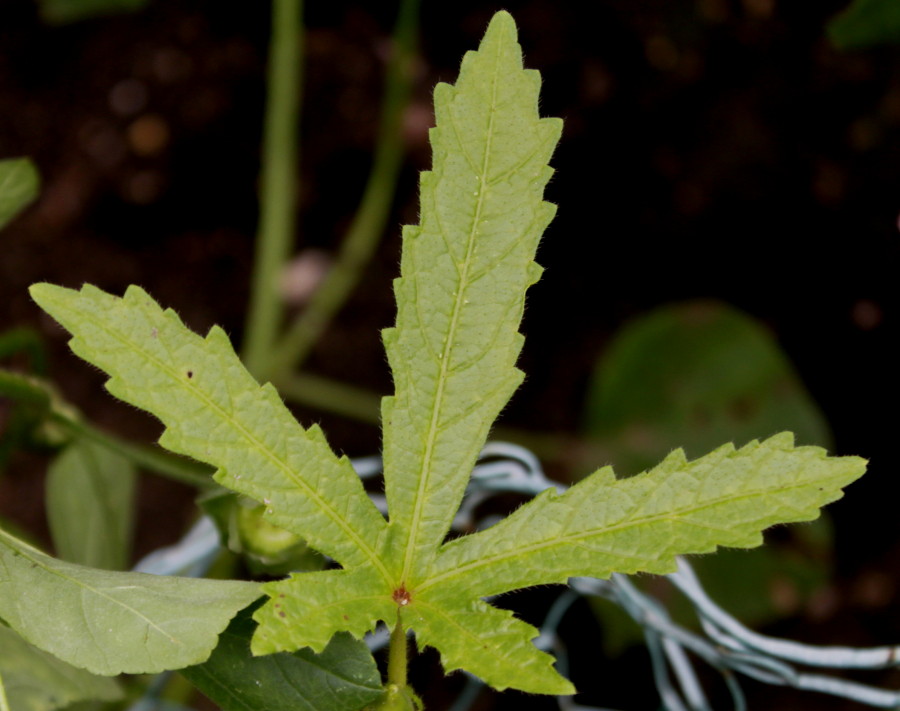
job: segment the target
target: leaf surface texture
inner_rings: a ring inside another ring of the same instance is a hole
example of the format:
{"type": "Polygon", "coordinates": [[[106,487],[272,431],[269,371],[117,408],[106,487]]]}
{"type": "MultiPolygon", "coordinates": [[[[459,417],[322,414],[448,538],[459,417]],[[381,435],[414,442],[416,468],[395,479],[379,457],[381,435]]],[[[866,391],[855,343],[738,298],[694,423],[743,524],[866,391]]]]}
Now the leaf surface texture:
{"type": "Polygon", "coordinates": [[[66,663],[28,643],[10,628],[0,625],[0,676],[11,711],[53,711],[81,701],[117,701],[123,696],[117,681],[109,678],[95,675],[66,663]]]}
{"type": "Polygon", "coordinates": [[[179,668],[205,660],[216,645],[218,635],[238,611],[259,597],[259,587],[256,583],[206,580],[100,570],[56,560],[0,529],[0,617],[30,643],[68,663],[98,674],[111,676],[123,673],[153,673],[179,668]]]}
{"type": "Polygon", "coordinates": [[[344,568],[301,574],[263,586],[269,598],[253,615],[259,626],[250,645],[254,655],[308,648],[322,653],[337,632],[348,632],[358,638],[382,621],[393,627],[397,619],[415,631],[419,644],[436,648],[447,671],[464,668],[496,687],[551,694],[573,693],[573,686],[552,668],[553,659],[531,644],[539,631],[481,599],[489,595],[538,584],[564,582],[573,575],[605,577],[614,572],[668,572],[677,554],[759,544],[762,529],[777,522],[809,520],[864,470],[862,459],[828,459],[822,449],[794,446],[789,434],[737,449],[727,446],[691,463],[678,451],[646,474],[621,482],[605,467],[564,494],[547,492],[489,530],[444,543],[478,454],[494,421],[523,377],[515,365],[523,340],[518,331],[526,290],[541,274],[534,261],[538,240],[555,212],[542,196],[552,171],[547,164],[562,128],[559,120],[538,117],[538,73],[523,69],[513,18],[503,11],[495,15],[477,52],[467,53],[456,86],[440,84],[435,91],[436,127],[432,130],[433,168],[421,176],[421,222],[404,230],[400,277],[396,280],[397,324],[383,334],[396,392],[383,400],[384,460],[389,523],[375,509],[347,460],[333,455],[318,427],[300,428],[271,387],[257,385],[237,359],[223,331],[213,328],[205,339],[190,333],[171,310],[163,312],[143,291],[132,286],[121,300],[88,286],[77,292],[46,285],[32,287],[35,299],[74,334],[72,349],[110,374],[109,389],[114,394],[155,414],[166,425],[163,446],[217,466],[216,481],[265,505],[268,521],[301,536],[344,568]]]}

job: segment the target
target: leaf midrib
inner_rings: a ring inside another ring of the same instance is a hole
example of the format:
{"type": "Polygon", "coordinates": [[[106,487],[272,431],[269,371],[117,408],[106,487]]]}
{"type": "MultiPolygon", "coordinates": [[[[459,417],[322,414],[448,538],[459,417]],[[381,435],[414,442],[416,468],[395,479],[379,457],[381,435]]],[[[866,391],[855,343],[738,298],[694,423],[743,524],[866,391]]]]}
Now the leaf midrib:
{"type": "MultiPolygon", "coordinates": [[[[438,388],[433,405],[422,465],[418,478],[419,484],[416,495],[409,533],[406,542],[403,567],[400,578],[401,583],[408,581],[413,567],[418,538],[418,531],[426,502],[429,481],[432,468],[431,461],[436,440],[439,432],[438,421],[442,408],[447,375],[462,307],[465,303],[465,294],[468,287],[468,274],[486,194],[489,188],[487,178],[494,133],[494,121],[496,109],[497,80],[502,44],[498,42],[491,80],[491,99],[488,125],[478,190],[478,200],[467,240],[466,251],[450,325],[440,358],[438,388]]],[[[447,111],[452,112],[452,101],[447,111]]]]}

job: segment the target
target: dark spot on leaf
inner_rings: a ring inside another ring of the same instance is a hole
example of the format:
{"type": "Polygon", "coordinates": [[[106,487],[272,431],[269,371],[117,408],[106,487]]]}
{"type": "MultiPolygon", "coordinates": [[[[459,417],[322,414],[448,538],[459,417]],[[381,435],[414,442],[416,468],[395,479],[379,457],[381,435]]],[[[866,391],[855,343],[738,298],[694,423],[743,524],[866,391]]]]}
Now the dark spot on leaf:
{"type": "Polygon", "coordinates": [[[279,598],[282,598],[282,600],[285,596],[284,592],[283,594],[282,592],[280,595],[279,593],[279,598]]]}
{"type": "Polygon", "coordinates": [[[345,614],[343,616],[344,621],[349,620],[349,616],[345,614]]]}
{"type": "Polygon", "coordinates": [[[189,379],[193,377],[193,372],[192,370],[188,370],[186,374],[189,379]]]}
{"type": "Polygon", "coordinates": [[[283,618],[286,617],[286,613],[284,611],[280,611],[279,610],[278,615],[283,618]]]}
{"type": "Polygon", "coordinates": [[[411,600],[411,594],[406,590],[405,585],[401,584],[400,587],[393,591],[392,598],[397,605],[401,606],[405,606],[409,604],[411,600]]]}

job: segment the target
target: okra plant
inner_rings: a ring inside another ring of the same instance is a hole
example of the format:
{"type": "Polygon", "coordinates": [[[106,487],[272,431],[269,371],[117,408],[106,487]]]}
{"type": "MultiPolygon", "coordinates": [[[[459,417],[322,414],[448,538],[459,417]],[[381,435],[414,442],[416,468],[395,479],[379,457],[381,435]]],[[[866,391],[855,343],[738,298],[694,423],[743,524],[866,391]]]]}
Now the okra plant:
{"type": "MultiPolygon", "coordinates": [[[[0,619],[37,649],[95,674],[145,673],[193,666],[186,674],[201,686],[207,658],[252,632],[250,668],[276,653],[343,655],[363,678],[375,668],[357,641],[381,623],[391,629],[386,684],[359,682],[351,708],[403,709],[421,705],[407,681],[408,637],[439,652],[445,672],[464,669],[496,688],[557,695],[574,694],[573,684],[554,669],[554,659],[533,645],[537,630],[485,598],[536,585],[565,584],[570,577],[673,572],[677,555],[760,545],[762,529],[777,523],[811,520],[866,468],[859,457],[829,457],[820,447],[795,447],[789,432],[736,449],[728,444],[692,462],[679,449],[642,475],[620,480],[606,465],[562,494],[550,489],[487,530],[447,540],[478,454],[498,416],[524,377],[515,364],[524,340],[519,330],[527,288],[541,276],[535,249],[556,208],[542,199],[562,122],[538,116],[539,74],[524,68],[512,17],[503,11],[494,16],[478,49],[465,55],[456,85],[439,84],[434,93],[436,124],[430,135],[434,165],[420,179],[420,224],[404,228],[400,276],[396,280],[397,323],[383,334],[395,392],[382,400],[384,483],[389,512],[386,518],[377,510],[347,458],[335,455],[318,426],[299,426],[272,385],[259,385],[242,364],[221,328],[197,336],[136,285],[119,298],[87,284],[78,291],[43,283],[31,287],[33,299],[72,334],[72,351],[109,374],[109,393],[158,417],[165,426],[161,446],[216,467],[215,482],[262,505],[267,522],[298,536],[335,562],[332,568],[265,583],[188,579],[102,571],[56,560],[0,530],[0,619]],[[264,596],[249,618],[242,614],[220,635],[237,613],[264,596]]],[[[282,708],[262,691],[242,708],[282,708]]],[[[349,708],[343,700],[334,700],[332,708],[349,708]]]]}

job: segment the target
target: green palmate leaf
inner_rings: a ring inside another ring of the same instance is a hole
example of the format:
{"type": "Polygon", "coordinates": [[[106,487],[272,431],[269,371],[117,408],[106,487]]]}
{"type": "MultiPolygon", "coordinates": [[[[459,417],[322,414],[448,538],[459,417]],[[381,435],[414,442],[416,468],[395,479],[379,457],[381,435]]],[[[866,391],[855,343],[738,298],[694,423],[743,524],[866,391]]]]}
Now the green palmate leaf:
{"type": "Polygon", "coordinates": [[[122,300],[87,285],[77,292],[43,283],[31,287],[32,298],[75,335],[70,344],[74,352],[110,373],[109,392],[156,415],[167,427],[159,442],[166,448],[219,467],[215,480],[266,505],[273,524],[304,536],[314,547],[346,565],[368,564],[383,567],[375,551],[387,525],[364,490],[348,459],[335,457],[318,426],[302,429],[271,386],[260,387],[241,364],[224,332],[215,326],[204,339],[186,329],[173,311],[163,311],[141,288],[130,287],[122,300]]]}
{"type": "Polygon", "coordinates": [[[103,701],[115,701],[122,697],[122,692],[115,681],[106,677],[97,676],[68,664],[26,642],[14,631],[0,624],[0,676],[11,711],[51,711],[82,701],[94,700],[103,701]]]}
{"type": "Polygon", "coordinates": [[[258,657],[251,656],[250,639],[256,626],[248,615],[241,613],[220,636],[220,642],[207,662],[180,671],[186,678],[225,711],[354,711],[379,699],[384,693],[376,664],[365,644],[346,635],[335,636],[321,654],[316,655],[307,649],[291,654],[282,653],[258,657]]]}
{"type": "Polygon", "coordinates": [[[33,645],[71,664],[97,674],[150,673],[179,668],[205,660],[216,644],[218,635],[238,611],[259,597],[259,587],[252,583],[215,581],[104,571],[55,560],[0,529],[0,618],[33,645]]]}
{"type": "Polygon", "coordinates": [[[81,440],[76,440],[59,454],[50,465],[46,484],[47,510],[48,520],[58,556],[65,560],[83,565],[112,570],[121,570],[127,567],[131,541],[133,518],[133,498],[136,473],[130,461],[104,447],[81,440]]]}
{"type": "MultiPolygon", "coordinates": [[[[530,644],[538,630],[481,600],[486,596],[530,585],[564,582],[572,575],[607,576],[613,572],[669,572],[676,554],[759,544],[761,530],[773,523],[811,519],[864,469],[861,459],[830,459],[817,447],[794,448],[790,434],[735,450],[729,445],[690,463],[679,450],[647,474],[618,482],[609,468],[602,469],[565,494],[545,493],[503,522],[479,534],[444,543],[478,453],[493,421],[523,376],[514,366],[523,340],[518,331],[526,290],[540,272],[533,260],[538,240],[554,211],[541,197],[551,172],[547,163],[560,131],[559,121],[538,118],[538,74],[523,70],[514,22],[506,12],[495,14],[478,51],[465,56],[458,85],[437,87],[433,170],[421,178],[421,225],[405,229],[401,274],[396,283],[398,322],[383,335],[395,380],[395,395],[383,401],[385,482],[391,523],[386,523],[366,495],[349,462],[332,454],[318,428],[301,429],[270,386],[259,387],[241,366],[222,331],[214,328],[205,339],[188,332],[172,311],[163,312],[144,292],[132,286],[122,300],[86,286],[79,293],[44,284],[31,288],[35,299],[74,334],[72,349],[110,374],[110,392],[157,415],[166,424],[162,445],[218,466],[216,481],[265,505],[267,521],[303,537],[345,569],[300,574],[262,586],[270,599],[253,614],[259,626],[250,645],[254,655],[308,648],[322,652],[337,632],[359,637],[381,620],[400,632],[411,626],[421,645],[437,648],[447,671],[463,667],[496,687],[551,694],[573,693],[573,686],[553,670],[551,657],[530,644]]],[[[392,654],[389,675],[393,697],[402,707],[410,697],[396,662],[404,654],[392,654]]]]}
{"type": "Polygon", "coordinates": [[[4,227],[11,219],[36,198],[39,184],[39,176],[33,164],[28,159],[9,159],[0,161],[0,230],[4,227]]]}

